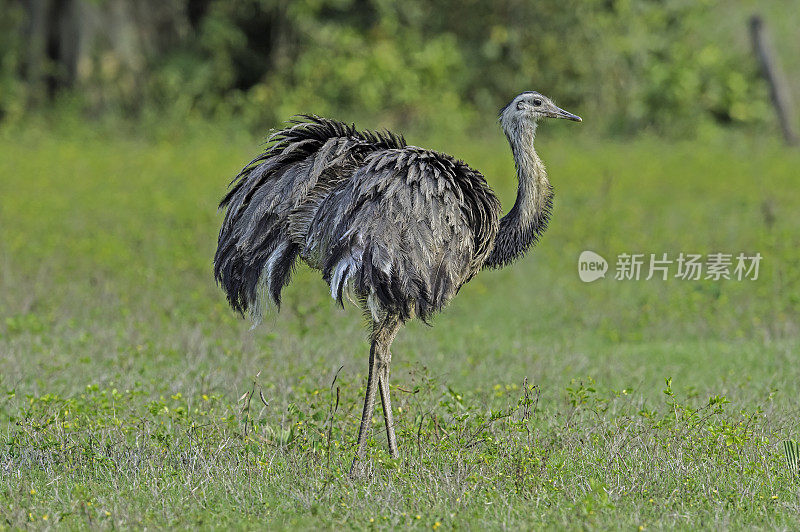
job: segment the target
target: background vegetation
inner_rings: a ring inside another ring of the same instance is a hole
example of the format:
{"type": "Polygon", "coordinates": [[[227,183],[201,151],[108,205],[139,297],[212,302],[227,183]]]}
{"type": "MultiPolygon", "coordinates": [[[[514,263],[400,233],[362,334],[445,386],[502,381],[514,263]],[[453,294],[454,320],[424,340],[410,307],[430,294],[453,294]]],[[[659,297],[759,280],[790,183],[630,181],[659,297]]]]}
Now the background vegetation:
{"type": "MultiPolygon", "coordinates": [[[[774,123],[749,45],[745,21],[751,10],[762,12],[777,35],[783,57],[798,71],[793,39],[795,0],[774,0],[766,4],[746,1],[628,0],[451,1],[319,0],[180,0],[168,1],[2,0],[5,30],[0,38],[0,112],[8,121],[20,120],[28,111],[64,100],[93,116],[113,114],[127,119],[150,117],[152,122],[183,120],[190,116],[242,118],[251,128],[262,129],[299,112],[362,118],[374,117],[406,127],[463,130],[466,125],[485,124],[512,95],[531,87],[557,98],[566,107],[578,108],[609,133],[630,133],[647,129],[683,137],[711,124],[759,128],[774,123]]],[[[792,87],[800,91],[795,75],[792,87]]]]}
{"type": "Polygon", "coordinates": [[[755,6],[764,14],[797,95],[797,2],[592,1],[391,3],[376,0],[123,2],[0,1],[0,376],[0,527],[131,528],[509,528],[797,528],[800,503],[797,474],[785,465],[782,441],[798,438],[800,314],[799,152],[783,147],[748,45],[745,22],[755,6]],[[505,270],[481,273],[429,327],[411,322],[395,341],[392,379],[402,458],[389,459],[378,410],[365,480],[348,479],[364,388],[368,351],[359,311],[335,307],[317,273],[301,267],[285,294],[282,311],[255,330],[231,312],[210,274],[220,216],[215,205],[230,178],[257,150],[264,132],[297,111],[327,114],[371,127],[397,126],[411,143],[450,152],[483,172],[508,208],[515,192],[513,160],[495,121],[497,109],[521,89],[539,88],[585,119],[584,124],[545,123],[536,141],[557,191],[553,221],[543,240],[525,259],[505,270]],[[763,257],[758,281],[579,281],[575,259],[587,248],[612,260],[620,253],[758,253],[763,257]]]}

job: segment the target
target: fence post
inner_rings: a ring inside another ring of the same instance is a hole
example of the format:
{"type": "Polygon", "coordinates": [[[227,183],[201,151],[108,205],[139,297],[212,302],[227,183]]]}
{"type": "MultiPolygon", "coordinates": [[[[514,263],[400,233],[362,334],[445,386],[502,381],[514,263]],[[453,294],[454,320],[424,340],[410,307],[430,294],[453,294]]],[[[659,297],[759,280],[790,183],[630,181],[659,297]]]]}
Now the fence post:
{"type": "Polygon", "coordinates": [[[762,18],[757,14],[750,17],[750,32],[754,50],[761,67],[761,71],[769,86],[771,98],[777,114],[785,141],[789,145],[798,145],[798,136],[792,124],[794,116],[785,79],[778,63],[776,55],[773,50],[762,18]]]}

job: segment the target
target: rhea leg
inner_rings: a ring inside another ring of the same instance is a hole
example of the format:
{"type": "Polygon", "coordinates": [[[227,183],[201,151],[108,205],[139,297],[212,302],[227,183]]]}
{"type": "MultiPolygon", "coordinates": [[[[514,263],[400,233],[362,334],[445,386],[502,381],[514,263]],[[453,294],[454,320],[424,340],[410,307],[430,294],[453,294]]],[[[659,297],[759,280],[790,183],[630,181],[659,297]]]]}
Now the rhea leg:
{"type": "Polygon", "coordinates": [[[383,409],[390,455],[394,460],[399,456],[395,434],[388,379],[390,367],[391,354],[387,352],[387,360],[385,365],[379,367],[378,376],[378,380],[383,409]]]}
{"type": "Polygon", "coordinates": [[[365,455],[367,436],[370,430],[377,389],[380,387],[388,439],[389,439],[390,454],[394,459],[398,455],[389,395],[388,381],[389,367],[391,357],[389,348],[400,327],[400,320],[395,316],[389,315],[381,323],[373,323],[370,354],[370,365],[364,406],[359,431],[357,450],[350,472],[351,476],[357,473],[357,465],[359,461],[365,455]]]}

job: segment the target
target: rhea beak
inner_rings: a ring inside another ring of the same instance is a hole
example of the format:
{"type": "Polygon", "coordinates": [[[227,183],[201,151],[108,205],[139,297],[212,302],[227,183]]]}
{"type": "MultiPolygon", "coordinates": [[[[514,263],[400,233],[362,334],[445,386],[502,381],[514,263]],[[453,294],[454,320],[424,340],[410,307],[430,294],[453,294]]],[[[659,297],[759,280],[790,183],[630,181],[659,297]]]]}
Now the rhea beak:
{"type": "Polygon", "coordinates": [[[560,108],[557,107],[547,115],[554,118],[566,119],[578,122],[582,122],[581,116],[580,117],[560,108]]]}

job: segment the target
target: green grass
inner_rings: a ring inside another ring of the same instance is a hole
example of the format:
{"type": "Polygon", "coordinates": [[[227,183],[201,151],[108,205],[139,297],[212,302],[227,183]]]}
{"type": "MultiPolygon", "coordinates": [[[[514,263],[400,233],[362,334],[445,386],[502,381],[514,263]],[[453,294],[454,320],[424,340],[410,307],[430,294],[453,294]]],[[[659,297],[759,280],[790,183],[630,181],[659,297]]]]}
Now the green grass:
{"type": "MultiPolygon", "coordinates": [[[[796,528],[800,509],[798,482],[785,467],[782,440],[798,438],[798,318],[800,307],[800,202],[796,183],[800,155],[758,138],[723,137],[696,144],[645,139],[628,143],[598,142],[577,129],[545,127],[538,145],[557,191],[555,214],[545,238],[527,258],[503,271],[481,273],[429,327],[411,322],[394,342],[393,384],[401,460],[389,459],[377,409],[367,478],[353,482],[345,475],[352,457],[367,368],[367,346],[360,312],[336,308],[318,274],[302,267],[285,293],[284,310],[253,332],[226,307],[222,293],[213,284],[210,267],[220,217],[215,205],[230,177],[255,152],[256,140],[212,131],[149,141],[24,131],[4,134],[0,152],[0,527],[178,527],[453,528],[796,528]],[[614,258],[621,252],[759,252],[764,256],[758,281],[613,281],[614,258]],[[576,261],[582,249],[594,250],[612,262],[609,278],[585,285],[578,279],[576,261]]],[[[408,139],[450,151],[484,172],[508,207],[514,195],[513,164],[499,132],[484,139],[408,139]]]]}

